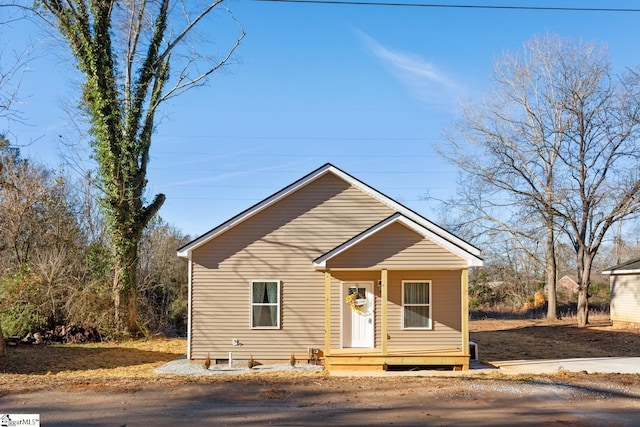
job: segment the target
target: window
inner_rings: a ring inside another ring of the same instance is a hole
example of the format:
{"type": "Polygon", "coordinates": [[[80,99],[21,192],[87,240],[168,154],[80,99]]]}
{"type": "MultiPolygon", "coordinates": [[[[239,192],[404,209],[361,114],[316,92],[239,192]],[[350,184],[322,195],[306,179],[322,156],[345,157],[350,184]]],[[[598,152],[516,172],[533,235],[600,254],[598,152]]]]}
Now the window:
{"type": "Polygon", "coordinates": [[[251,281],[251,327],[259,329],[276,329],[280,327],[280,281],[251,281]]]}
{"type": "Polygon", "coordinates": [[[403,329],[431,329],[432,325],[431,320],[431,281],[403,281],[403,329]]]}

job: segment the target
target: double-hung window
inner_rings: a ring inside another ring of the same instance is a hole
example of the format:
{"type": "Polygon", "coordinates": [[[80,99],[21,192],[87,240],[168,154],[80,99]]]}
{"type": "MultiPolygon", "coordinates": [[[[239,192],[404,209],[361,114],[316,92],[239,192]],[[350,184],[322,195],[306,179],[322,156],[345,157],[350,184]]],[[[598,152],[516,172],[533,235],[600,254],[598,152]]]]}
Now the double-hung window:
{"type": "Polygon", "coordinates": [[[431,281],[403,281],[402,299],[403,313],[403,329],[432,329],[431,308],[431,281]]]}
{"type": "Polygon", "coordinates": [[[280,281],[272,280],[268,280],[260,281],[256,280],[251,282],[251,327],[257,329],[278,329],[280,326],[280,281]]]}

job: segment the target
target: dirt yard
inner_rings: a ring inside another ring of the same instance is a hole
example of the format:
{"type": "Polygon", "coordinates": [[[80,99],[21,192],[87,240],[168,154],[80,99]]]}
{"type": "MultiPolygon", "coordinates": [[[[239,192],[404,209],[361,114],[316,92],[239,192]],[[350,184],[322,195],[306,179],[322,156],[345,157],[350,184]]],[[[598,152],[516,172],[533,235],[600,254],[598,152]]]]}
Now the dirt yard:
{"type": "Polygon", "coordinates": [[[592,316],[589,327],[577,328],[575,319],[564,319],[550,322],[544,319],[489,319],[470,321],[470,340],[478,344],[481,360],[487,361],[545,359],[583,358],[594,357],[627,357],[640,356],[640,330],[616,330],[611,328],[608,318],[592,316]]]}
{"type": "MultiPolygon", "coordinates": [[[[116,343],[87,346],[12,347],[8,356],[0,360],[0,413],[40,414],[43,425],[51,426],[112,425],[116,426],[177,425],[184,423],[210,425],[507,425],[531,425],[628,426],[637,425],[640,418],[640,375],[598,375],[561,373],[548,376],[506,376],[494,373],[471,377],[458,375],[377,377],[334,377],[319,373],[251,373],[239,376],[174,376],[153,374],[153,369],[183,354],[185,342],[181,340],[155,340],[143,342],[116,343]]],[[[471,323],[471,339],[478,343],[482,360],[501,360],[523,358],[587,357],[610,355],[640,356],[640,333],[632,331],[613,331],[603,323],[584,329],[575,328],[569,321],[503,320],[487,319],[471,323]]]]}

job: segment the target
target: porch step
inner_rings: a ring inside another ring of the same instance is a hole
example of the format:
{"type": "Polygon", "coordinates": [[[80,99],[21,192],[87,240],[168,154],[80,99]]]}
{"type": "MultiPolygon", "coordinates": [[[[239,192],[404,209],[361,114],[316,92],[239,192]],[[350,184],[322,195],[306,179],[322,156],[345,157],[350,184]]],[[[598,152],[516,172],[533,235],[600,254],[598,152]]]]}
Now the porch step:
{"type": "Polygon", "coordinates": [[[451,367],[456,370],[460,369],[465,370],[469,368],[469,356],[459,355],[390,355],[384,356],[379,355],[338,355],[325,357],[325,370],[330,371],[382,371],[386,369],[386,366],[436,366],[451,367]]]}

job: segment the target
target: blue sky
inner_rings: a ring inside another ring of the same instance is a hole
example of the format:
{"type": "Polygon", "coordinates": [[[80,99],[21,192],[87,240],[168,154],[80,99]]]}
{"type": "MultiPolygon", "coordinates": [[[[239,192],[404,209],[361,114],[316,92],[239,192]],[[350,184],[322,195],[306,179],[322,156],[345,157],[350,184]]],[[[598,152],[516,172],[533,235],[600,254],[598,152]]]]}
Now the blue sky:
{"type": "MultiPolygon", "coordinates": [[[[232,64],[216,75],[207,86],[188,93],[165,105],[152,146],[149,173],[149,194],[165,193],[168,198],[160,213],[164,219],[195,237],[256,203],[328,161],[438,223],[437,199],[446,199],[455,192],[457,172],[434,152],[442,142],[443,130],[455,121],[459,97],[475,97],[487,89],[494,60],[507,50],[515,50],[532,37],[548,32],[608,45],[611,60],[617,68],[640,65],[640,13],[384,7],[258,2],[250,0],[230,0],[227,4],[248,33],[232,64]]],[[[37,42],[36,55],[23,79],[21,93],[26,102],[19,107],[27,125],[0,120],[0,129],[8,132],[12,141],[22,146],[23,153],[55,168],[69,158],[68,148],[59,140],[75,138],[62,104],[70,102],[72,63],[52,51],[35,26],[23,21],[0,29],[3,50],[19,46],[26,40],[37,42]]],[[[459,4],[509,4],[545,6],[631,8],[638,4],[630,1],[535,1],[523,2],[455,2],[459,4]]],[[[206,28],[206,32],[224,49],[233,27],[206,28]]]]}

